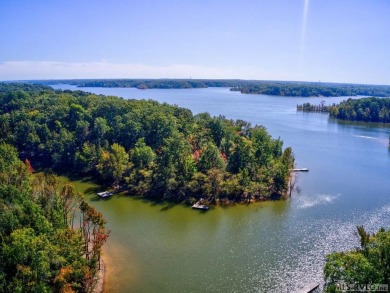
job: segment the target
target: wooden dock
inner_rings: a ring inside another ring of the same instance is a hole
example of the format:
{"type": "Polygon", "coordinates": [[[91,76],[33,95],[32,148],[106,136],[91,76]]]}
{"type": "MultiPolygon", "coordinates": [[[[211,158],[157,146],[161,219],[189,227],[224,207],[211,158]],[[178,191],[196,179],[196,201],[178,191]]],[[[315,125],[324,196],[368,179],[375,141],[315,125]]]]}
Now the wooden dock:
{"type": "Polygon", "coordinates": [[[208,205],[200,204],[199,200],[198,202],[197,202],[193,205],[192,206],[193,209],[208,210],[209,208],[209,206],[208,205]]]}
{"type": "Polygon", "coordinates": [[[105,192],[101,192],[97,193],[98,196],[102,198],[106,198],[112,196],[113,194],[114,193],[107,191],[103,191],[105,192]]]}
{"type": "Polygon", "coordinates": [[[297,168],[292,170],[294,171],[292,172],[307,172],[310,170],[307,168],[297,168]]]}
{"type": "Polygon", "coordinates": [[[303,288],[300,290],[296,292],[298,293],[313,293],[318,289],[320,284],[315,282],[314,282],[312,283],[311,283],[307,285],[303,288]]]}

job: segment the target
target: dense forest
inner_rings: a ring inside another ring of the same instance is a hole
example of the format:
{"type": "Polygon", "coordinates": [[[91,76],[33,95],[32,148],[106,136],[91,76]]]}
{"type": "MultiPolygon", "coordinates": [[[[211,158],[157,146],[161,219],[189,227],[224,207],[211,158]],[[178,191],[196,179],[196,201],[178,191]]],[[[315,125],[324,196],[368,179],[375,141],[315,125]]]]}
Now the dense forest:
{"type": "Polygon", "coordinates": [[[353,288],[354,285],[359,286],[381,284],[390,284],[390,230],[380,229],[376,234],[368,234],[363,227],[359,226],[356,233],[360,240],[360,247],[351,251],[333,253],[327,256],[326,263],[324,270],[325,280],[324,292],[344,292],[348,289],[346,286],[350,286],[349,291],[358,292],[379,292],[384,290],[375,290],[374,287],[368,288],[353,288]],[[345,287],[340,287],[343,283],[345,287]]]}
{"type": "Polygon", "coordinates": [[[371,122],[377,122],[390,123],[390,98],[363,98],[361,99],[349,99],[340,103],[340,104],[330,107],[329,112],[331,117],[344,120],[360,121],[371,122]]]}
{"type": "Polygon", "coordinates": [[[42,173],[32,175],[32,167],[28,160],[24,162],[20,161],[17,150],[12,146],[3,142],[0,145],[0,292],[91,292],[97,281],[97,274],[100,264],[100,256],[102,247],[108,235],[102,215],[84,201],[69,183],[62,183],[55,175],[46,175],[42,173]]]}
{"type": "Polygon", "coordinates": [[[218,80],[196,79],[98,79],[96,80],[63,80],[35,81],[35,83],[46,84],[54,84],[63,83],[76,85],[80,87],[128,87],[142,89],[167,89],[178,88],[176,89],[191,88],[224,87],[230,87],[232,91],[239,91],[245,94],[259,94],[285,96],[299,96],[303,97],[320,96],[328,97],[343,96],[355,96],[360,95],[365,96],[390,97],[390,86],[382,85],[339,84],[335,83],[307,82],[271,81],[241,80],[218,80]]]}
{"type": "Polygon", "coordinates": [[[289,188],[290,171],[294,164],[294,158],[291,148],[282,149],[283,142],[279,139],[272,139],[263,126],[252,126],[247,122],[240,120],[229,120],[221,116],[212,118],[207,112],[193,116],[190,110],[153,101],[137,100],[126,100],[115,97],[98,96],[80,91],[55,91],[48,87],[20,84],[0,85],[0,138],[2,142],[10,144],[16,147],[23,161],[27,159],[35,169],[49,168],[57,172],[70,172],[84,176],[88,175],[108,185],[126,190],[131,194],[148,197],[154,200],[166,200],[192,203],[201,198],[214,202],[263,200],[286,195],[289,188]]]}
{"type": "Polygon", "coordinates": [[[283,96],[304,97],[315,97],[322,96],[326,97],[347,96],[359,96],[357,95],[369,96],[386,97],[390,96],[390,86],[365,85],[351,84],[314,83],[273,82],[266,82],[262,83],[239,86],[232,89],[243,92],[241,93],[254,94],[259,94],[283,96]]]}
{"type": "Polygon", "coordinates": [[[297,111],[320,112],[329,112],[330,117],[339,119],[343,120],[358,121],[373,122],[390,123],[390,98],[377,98],[373,97],[371,98],[349,99],[338,104],[334,104],[331,106],[324,106],[323,104],[317,105],[313,105],[309,103],[305,103],[302,105],[297,105],[297,111]]]}

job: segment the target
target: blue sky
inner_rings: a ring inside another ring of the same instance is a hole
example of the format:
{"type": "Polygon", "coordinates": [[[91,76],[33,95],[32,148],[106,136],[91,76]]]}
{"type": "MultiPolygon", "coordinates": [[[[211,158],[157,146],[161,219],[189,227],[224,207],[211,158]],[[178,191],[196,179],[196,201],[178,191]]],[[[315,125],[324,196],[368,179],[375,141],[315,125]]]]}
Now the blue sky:
{"type": "Polygon", "coordinates": [[[235,1],[199,0],[123,1],[77,0],[60,1],[54,0],[26,1],[0,0],[0,80],[79,78],[230,78],[270,80],[293,80],[379,84],[390,84],[390,0],[306,0],[256,1],[247,0],[235,1]]]}

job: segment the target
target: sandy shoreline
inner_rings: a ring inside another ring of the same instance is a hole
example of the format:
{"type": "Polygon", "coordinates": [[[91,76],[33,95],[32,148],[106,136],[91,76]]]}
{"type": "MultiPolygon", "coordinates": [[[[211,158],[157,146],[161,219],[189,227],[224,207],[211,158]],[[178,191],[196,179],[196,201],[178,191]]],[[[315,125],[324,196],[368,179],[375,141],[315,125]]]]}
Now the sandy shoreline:
{"type": "Polygon", "coordinates": [[[105,263],[104,258],[102,255],[101,260],[101,262],[100,269],[97,274],[96,279],[96,283],[94,288],[92,292],[95,293],[104,293],[105,291],[106,273],[106,261],[105,263]]]}

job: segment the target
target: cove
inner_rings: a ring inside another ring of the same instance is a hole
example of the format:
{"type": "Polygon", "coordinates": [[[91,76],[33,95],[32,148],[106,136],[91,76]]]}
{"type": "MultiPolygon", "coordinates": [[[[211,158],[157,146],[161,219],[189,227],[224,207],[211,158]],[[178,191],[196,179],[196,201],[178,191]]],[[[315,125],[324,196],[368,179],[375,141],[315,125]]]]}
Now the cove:
{"type": "Polygon", "coordinates": [[[141,90],[125,88],[78,88],[68,85],[58,85],[52,87],[72,90],[79,89],[99,94],[120,96],[124,98],[151,99],[188,108],[195,114],[206,111],[213,115],[223,115],[229,118],[246,120],[254,124],[264,125],[273,137],[281,137],[285,146],[292,146],[298,167],[308,167],[310,172],[299,174],[297,185],[302,189],[287,201],[268,202],[213,209],[205,213],[182,206],[153,203],[134,198],[118,195],[106,200],[99,200],[96,195],[97,187],[81,181],[78,187],[107,220],[111,234],[105,250],[107,262],[106,292],[292,292],[311,282],[322,282],[322,270],[326,254],[335,250],[351,249],[359,244],[354,232],[357,225],[363,225],[370,231],[390,226],[390,156],[388,144],[390,130],[387,125],[339,122],[329,119],[327,114],[296,112],[296,105],[308,102],[315,104],[325,99],[327,105],[341,101],[346,97],[328,98],[296,98],[260,95],[246,95],[223,88],[159,90],[141,90]]]}

